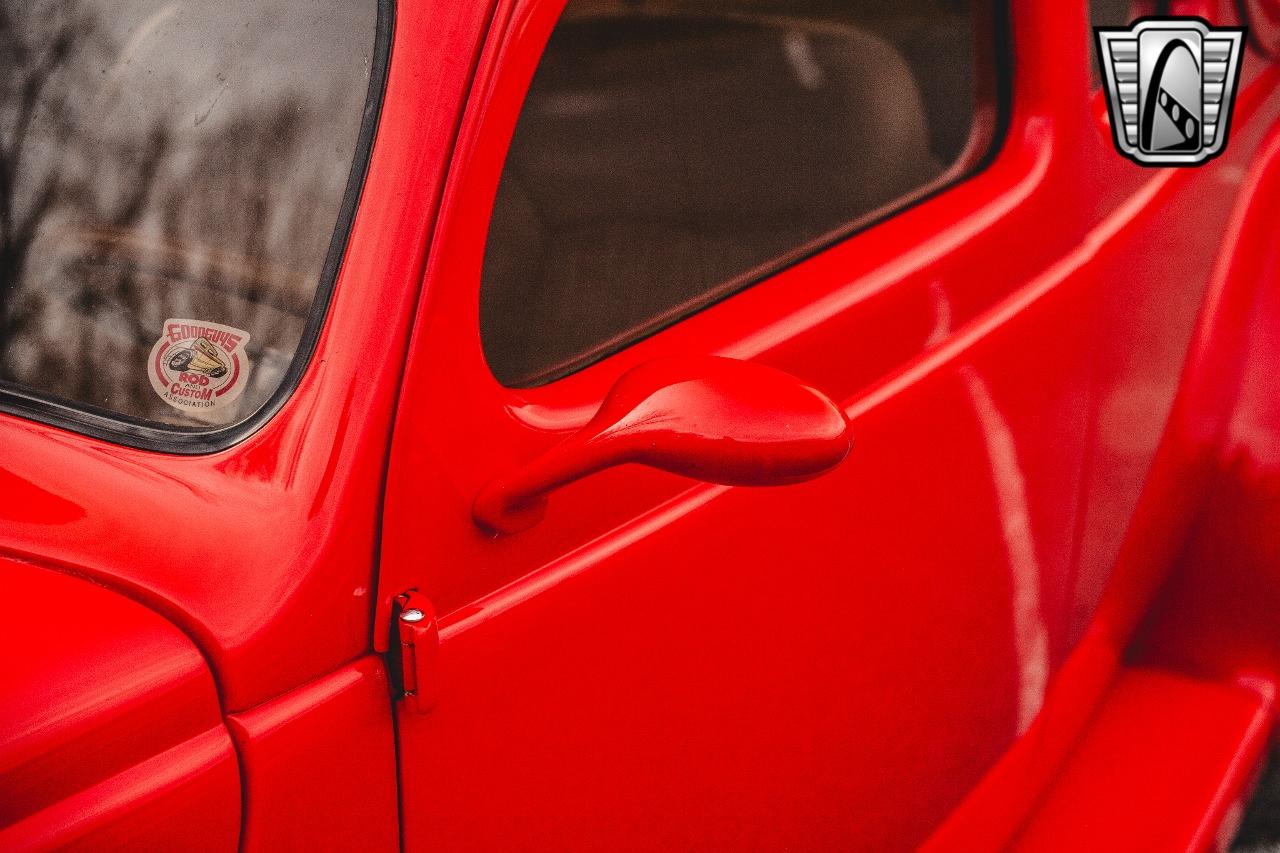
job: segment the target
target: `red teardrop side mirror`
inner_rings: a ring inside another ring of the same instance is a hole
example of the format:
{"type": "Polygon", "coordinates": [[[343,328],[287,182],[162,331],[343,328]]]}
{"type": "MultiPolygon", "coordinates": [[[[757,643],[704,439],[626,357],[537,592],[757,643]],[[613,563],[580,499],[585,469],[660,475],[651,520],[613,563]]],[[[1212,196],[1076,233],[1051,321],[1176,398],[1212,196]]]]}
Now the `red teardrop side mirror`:
{"type": "Polygon", "coordinates": [[[478,525],[495,533],[513,534],[535,525],[544,516],[548,492],[609,466],[635,462],[703,481],[731,485],[768,486],[800,482],[823,474],[844,459],[853,443],[844,413],[824,394],[773,368],[727,358],[702,356],[664,359],[642,364],[625,373],[607,394],[597,414],[582,429],[520,469],[487,484],[474,499],[473,516],[478,525]]]}

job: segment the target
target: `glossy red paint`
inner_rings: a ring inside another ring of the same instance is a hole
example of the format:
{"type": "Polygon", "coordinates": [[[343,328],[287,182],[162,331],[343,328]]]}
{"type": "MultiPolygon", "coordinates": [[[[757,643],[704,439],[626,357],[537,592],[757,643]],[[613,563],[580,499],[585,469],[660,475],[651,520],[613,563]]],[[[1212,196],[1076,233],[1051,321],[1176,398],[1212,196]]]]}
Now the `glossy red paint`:
{"type": "Polygon", "coordinates": [[[1242,375],[1230,421],[1215,448],[1213,479],[1202,508],[1147,621],[1140,646],[1144,661],[1224,681],[1280,681],[1280,635],[1273,616],[1280,603],[1280,589],[1275,572],[1280,546],[1278,522],[1280,470],[1280,407],[1274,389],[1276,356],[1280,349],[1280,292],[1275,285],[1280,264],[1280,244],[1275,239],[1275,223],[1280,215],[1280,130],[1277,126],[1251,179],[1250,203],[1241,212],[1228,275],[1263,282],[1248,305],[1249,313],[1235,322],[1243,341],[1242,375]]]}
{"type": "MultiPolygon", "coordinates": [[[[1178,396],[1168,417],[1159,423],[1160,446],[1144,476],[1145,484],[1108,573],[1108,585],[1080,638],[1052,683],[1044,709],[1035,722],[929,840],[929,850],[963,850],[1004,844],[1055,780],[1076,740],[1087,736],[1089,721],[1120,669],[1120,663],[1162,587],[1168,596],[1185,587],[1180,581],[1170,585],[1169,574],[1213,495],[1213,483],[1223,467],[1222,451],[1229,424],[1242,418],[1236,406],[1242,371],[1260,388],[1260,355],[1256,354],[1259,324],[1268,322],[1268,270],[1277,247],[1267,238],[1275,216],[1276,182],[1280,175],[1280,127],[1274,126],[1257,153],[1255,166],[1243,180],[1234,212],[1225,224],[1221,247],[1177,387],[1178,396]]],[[[1190,647],[1213,642],[1213,633],[1197,626],[1204,619],[1229,623],[1240,618],[1239,600],[1206,607],[1189,595],[1170,614],[1169,636],[1190,647]]],[[[1123,495],[1114,484],[1132,480],[1121,454],[1107,457],[1113,502],[1123,495]]],[[[1224,585],[1239,597],[1258,597],[1267,587],[1255,582],[1224,585]]],[[[1215,586],[1222,581],[1222,560],[1203,563],[1215,586]]],[[[1199,674],[1231,684],[1241,672],[1220,670],[1199,674]]],[[[1142,425],[1137,419],[1123,423],[1131,440],[1142,425]]],[[[1195,669],[1167,659],[1152,662],[1195,673],[1195,669]]],[[[1265,672],[1249,673],[1251,680],[1276,681],[1265,672]]],[[[1248,97],[1236,109],[1256,108],[1248,97]]],[[[1077,595],[1089,595],[1087,585],[1077,595]]]]}
{"type": "Polygon", "coordinates": [[[390,690],[381,658],[366,657],[254,709],[227,717],[242,763],[247,805],[241,851],[280,851],[318,843],[331,850],[391,851],[399,848],[394,730],[388,698],[390,690]]]}
{"type": "Polygon", "coordinates": [[[1,549],[16,556],[68,566],[147,602],[188,632],[212,663],[226,712],[244,710],[357,658],[368,646],[378,514],[392,414],[429,231],[486,12],[482,6],[429,1],[402,3],[397,10],[392,62],[372,158],[332,305],[316,355],[297,390],[279,415],[255,435],[228,451],[199,457],[181,457],[124,448],[8,416],[0,416],[5,477],[24,486],[0,494],[1,549]]]}
{"type": "Polygon", "coordinates": [[[1086,737],[1079,742],[1034,816],[1009,849],[1019,851],[1104,849],[1166,851],[1217,851],[1228,847],[1241,816],[1241,797],[1248,790],[1264,752],[1274,717],[1274,685],[1262,683],[1246,686],[1216,684],[1156,670],[1131,669],[1121,673],[1105,697],[1086,737]],[[1099,796],[1099,780],[1105,784],[1109,796],[1099,796]]]}
{"type": "MultiPolygon", "coordinates": [[[[1182,172],[1147,171],[1121,161],[1093,107],[1082,37],[1076,45],[1063,32],[1085,32],[1083,10],[1067,4],[1019,5],[1013,10],[1017,69],[1012,125],[995,162],[974,178],[576,374],[538,389],[509,390],[492,381],[480,353],[474,318],[485,225],[521,99],[560,6],[554,2],[501,2],[465,119],[426,277],[394,440],[382,553],[385,595],[416,587],[440,610],[439,702],[429,716],[402,716],[400,727],[405,839],[409,847],[497,848],[535,837],[543,847],[853,845],[869,849],[905,849],[925,839],[975,789],[986,792],[988,812],[998,822],[998,805],[1026,797],[1001,823],[976,822],[978,850],[1010,837],[1050,779],[1032,746],[1033,760],[1001,762],[1043,736],[1055,743],[1060,765],[1111,685],[1124,649],[1177,547],[1209,476],[1203,434],[1172,440],[1140,503],[1190,347],[1199,305],[1212,293],[1213,260],[1259,139],[1280,108],[1275,77],[1256,53],[1247,62],[1228,156],[1213,166],[1182,172]],[[616,377],[653,358],[711,352],[783,368],[843,402],[861,449],[828,478],[775,492],[693,485],[670,474],[620,467],[564,486],[537,527],[493,540],[469,524],[469,498],[493,478],[521,468],[586,423],[616,377]],[[1104,604],[1102,590],[1118,555],[1129,567],[1104,604]],[[1055,721],[1048,734],[1028,730],[1037,717],[1055,721]]],[[[1217,400],[1230,399],[1230,374],[1208,383],[1217,400]]],[[[1194,10],[1230,24],[1230,4],[1194,10]]]]}
{"type": "MultiPolygon", "coordinates": [[[[395,749],[385,674],[369,648],[388,651],[395,600],[409,590],[439,610],[437,657],[415,671],[419,714],[397,704],[402,837],[409,849],[748,847],[994,849],[1013,843],[1061,849],[1070,816],[1101,803],[1116,833],[1135,779],[1157,767],[1200,822],[1167,827],[1195,846],[1219,832],[1264,743],[1276,674],[1278,415],[1274,393],[1280,181],[1279,73],[1256,48],[1248,55],[1228,153],[1200,170],[1146,171],[1117,156],[1088,76],[1084,3],[1013,4],[1014,112],[995,161],[974,177],[576,374],[536,389],[511,390],[493,381],[479,349],[477,291],[489,211],[522,98],[561,5],[557,0],[498,0],[496,7],[427,0],[399,4],[390,79],[363,197],[319,349],[298,390],[275,420],[234,449],[194,459],[133,450],[0,416],[0,559],[8,596],[0,712],[1,846],[112,845],[387,848],[396,844],[395,749]],[[473,524],[474,496],[529,466],[589,423],[621,376],[652,362],[712,354],[779,369],[834,397],[860,448],[825,478],[773,490],[694,483],[675,472],[622,464],[584,477],[530,477],[533,487],[558,486],[553,512],[519,536],[491,537],[473,524]],[[1175,756],[1154,749],[1177,725],[1194,732],[1175,756]],[[1125,742],[1138,720],[1151,738],[1125,742]]],[[[1235,24],[1235,2],[1178,2],[1176,11],[1235,24]]],[[[1245,4],[1255,27],[1269,5],[1245,4]]]]}
{"type": "Polygon", "coordinates": [[[236,757],[219,708],[211,674],[191,640],[151,610],[106,589],[56,571],[10,560],[0,560],[4,589],[0,603],[0,771],[0,849],[8,851],[79,848],[233,850],[239,837],[241,792],[236,757]]]}
{"type": "MultiPolygon", "coordinates": [[[[209,713],[245,712],[369,653],[380,505],[393,410],[428,239],[487,12],[485,5],[423,0],[398,4],[392,61],[372,157],[331,308],[315,355],[292,398],[265,428],[226,452],[185,458],[127,448],[0,414],[0,556],[83,576],[150,607],[186,634],[208,663],[218,690],[209,713]]],[[[108,845],[178,817],[205,801],[214,817],[229,824],[184,844],[164,843],[170,849],[204,844],[232,850],[239,832],[239,795],[226,732],[220,740],[179,747],[112,777],[110,750],[80,755],[88,775],[69,789],[24,777],[21,784],[44,802],[59,800],[84,823],[85,845],[108,845]],[[231,798],[201,786],[207,777],[234,788],[231,798]],[[122,826],[107,821],[131,809],[134,816],[122,826]]],[[[22,843],[45,847],[60,839],[61,823],[19,823],[4,831],[21,833],[22,843]]],[[[396,826],[395,802],[379,795],[381,814],[366,811],[369,839],[385,838],[396,826]]],[[[7,601],[54,616],[52,596],[25,593],[6,579],[7,601]]],[[[365,769],[382,773],[381,791],[395,754],[386,740],[365,769]]],[[[76,709],[78,726],[92,728],[111,707],[97,704],[76,709]]],[[[128,679],[136,660],[121,649],[106,669],[128,679]]],[[[49,707],[65,697],[50,680],[31,674],[49,707]]],[[[133,748],[148,751],[151,734],[145,725],[128,729],[133,748]]],[[[4,647],[25,652],[36,634],[19,634],[4,647]]],[[[203,719],[193,706],[168,725],[190,725],[203,719]]],[[[304,833],[292,842],[324,847],[325,838],[304,833]]],[[[269,804],[289,799],[287,792],[263,793],[269,804]]],[[[279,749],[294,735],[279,735],[269,749],[279,749]]],[[[335,767],[358,757],[328,755],[335,767]]]]}
{"type": "Polygon", "coordinates": [[[1245,19],[1250,31],[1249,35],[1255,45],[1271,59],[1280,58],[1280,3],[1275,0],[1239,0],[1245,19]]]}
{"type": "Polygon", "coordinates": [[[545,514],[547,493],[605,468],[633,462],[710,483],[759,486],[797,483],[824,474],[844,459],[853,443],[844,414],[824,395],[780,371],[752,363],[716,357],[685,357],[650,362],[628,370],[605,396],[599,410],[584,427],[519,470],[487,483],[473,505],[473,519],[484,529],[497,533],[514,534],[535,525],[545,514]]]}

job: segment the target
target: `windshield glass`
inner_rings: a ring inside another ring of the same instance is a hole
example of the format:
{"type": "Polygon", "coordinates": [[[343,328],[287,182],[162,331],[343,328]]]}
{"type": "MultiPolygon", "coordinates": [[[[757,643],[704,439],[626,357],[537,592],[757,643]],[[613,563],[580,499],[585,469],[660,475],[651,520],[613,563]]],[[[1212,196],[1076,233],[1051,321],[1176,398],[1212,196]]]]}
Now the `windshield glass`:
{"type": "Polygon", "coordinates": [[[0,5],[0,387],[9,402],[37,399],[62,403],[67,411],[142,426],[209,430],[237,423],[254,414],[278,389],[313,328],[312,312],[344,235],[336,232],[360,142],[378,29],[377,3],[300,0],[220,0],[216,2],[33,0],[0,5]]]}

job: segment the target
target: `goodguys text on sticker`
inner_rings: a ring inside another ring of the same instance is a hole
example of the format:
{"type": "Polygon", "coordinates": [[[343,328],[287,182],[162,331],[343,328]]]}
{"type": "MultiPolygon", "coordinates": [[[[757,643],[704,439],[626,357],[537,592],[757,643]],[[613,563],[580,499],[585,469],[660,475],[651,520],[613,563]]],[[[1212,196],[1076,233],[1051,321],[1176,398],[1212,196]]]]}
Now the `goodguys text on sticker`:
{"type": "Polygon", "coordinates": [[[250,337],[245,330],[201,320],[172,318],[165,321],[161,335],[151,350],[148,362],[148,374],[155,392],[171,406],[197,415],[218,410],[232,404],[243,391],[250,366],[245,350],[250,337]]]}

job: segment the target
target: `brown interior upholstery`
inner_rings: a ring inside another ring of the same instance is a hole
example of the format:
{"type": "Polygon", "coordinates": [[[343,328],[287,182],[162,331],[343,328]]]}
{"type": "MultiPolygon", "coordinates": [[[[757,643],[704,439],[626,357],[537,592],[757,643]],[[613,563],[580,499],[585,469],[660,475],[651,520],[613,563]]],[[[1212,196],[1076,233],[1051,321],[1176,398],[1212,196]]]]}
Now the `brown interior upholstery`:
{"type": "Polygon", "coordinates": [[[929,150],[930,135],[920,91],[903,56],[884,39],[862,30],[831,24],[808,25],[788,20],[640,14],[614,14],[563,19],[554,32],[527,98],[506,164],[489,234],[481,294],[481,327],[486,356],[497,378],[509,385],[537,384],[575,367],[594,347],[617,347],[690,300],[936,178],[944,167],[929,150]]]}

